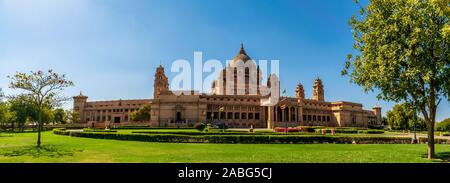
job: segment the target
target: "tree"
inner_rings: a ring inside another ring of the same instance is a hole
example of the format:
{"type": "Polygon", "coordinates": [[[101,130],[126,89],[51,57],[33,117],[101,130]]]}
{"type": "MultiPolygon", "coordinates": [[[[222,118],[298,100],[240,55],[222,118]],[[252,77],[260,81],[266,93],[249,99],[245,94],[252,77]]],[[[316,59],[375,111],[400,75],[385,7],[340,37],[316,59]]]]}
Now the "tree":
{"type": "Polygon", "coordinates": [[[4,102],[0,101],[0,126],[2,129],[5,128],[6,124],[8,124],[11,120],[12,116],[9,109],[9,104],[6,102],[4,102]]]}
{"type": "Polygon", "coordinates": [[[3,101],[3,95],[4,95],[1,88],[0,89],[0,124],[2,127],[4,123],[7,123],[5,122],[6,116],[6,112],[9,110],[6,107],[5,103],[3,101]]]}
{"type": "Polygon", "coordinates": [[[448,118],[444,120],[438,123],[437,122],[436,129],[438,131],[450,131],[450,118],[448,118]]]}
{"type": "Polygon", "coordinates": [[[14,119],[10,121],[12,125],[12,129],[14,132],[14,123],[17,123],[21,130],[22,131],[27,121],[32,120],[36,121],[38,113],[38,111],[36,107],[31,101],[31,100],[28,95],[17,95],[19,96],[12,97],[9,101],[10,106],[9,108],[10,112],[14,115],[14,119]]]}
{"type": "Polygon", "coordinates": [[[4,94],[2,90],[2,88],[0,88],[0,103],[2,103],[3,102],[4,94]]]}
{"type": "Polygon", "coordinates": [[[382,125],[385,126],[389,125],[387,119],[386,115],[385,117],[384,115],[382,118],[382,125]]]}
{"type": "Polygon", "coordinates": [[[131,120],[134,121],[140,121],[140,122],[144,121],[148,121],[150,120],[150,116],[151,106],[149,105],[145,105],[137,111],[132,113],[131,116],[131,120]]]}
{"type": "Polygon", "coordinates": [[[387,112],[387,122],[389,126],[394,129],[399,130],[413,130],[414,128],[417,130],[421,130],[426,128],[426,125],[422,118],[419,117],[417,113],[412,106],[411,106],[407,104],[396,104],[393,108],[393,109],[387,112]]]}
{"type": "Polygon", "coordinates": [[[71,110],[66,112],[68,114],[67,118],[69,123],[75,124],[73,123],[79,123],[80,121],[78,112],[71,110]]]}
{"type": "Polygon", "coordinates": [[[41,143],[41,130],[43,125],[44,119],[42,114],[45,110],[54,106],[59,106],[62,102],[68,99],[59,95],[59,94],[65,87],[73,86],[73,82],[66,79],[66,75],[60,75],[56,73],[52,70],[48,70],[47,72],[38,71],[38,72],[31,71],[31,74],[17,72],[14,76],[7,76],[11,80],[10,84],[10,88],[15,89],[19,89],[25,92],[23,93],[29,96],[33,104],[37,107],[38,111],[38,133],[37,146],[40,147],[41,143]]]}
{"type": "Polygon", "coordinates": [[[449,100],[450,86],[450,57],[449,46],[450,40],[449,23],[450,11],[449,4],[450,0],[400,0],[394,1],[372,0],[366,8],[361,7],[360,18],[352,17],[350,21],[355,42],[354,49],[358,51],[356,55],[349,54],[342,75],[350,75],[350,81],[362,86],[365,91],[378,91],[377,99],[399,102],[404,102],[413,106],[416,110],[421,112],[427,125],[428,131],[428,158],[432,159],[435,153],[434,146],[434,129],[437,107],[443,98],[449,100]]]}
{"type": "Polygon", "coordinates": [[[54,116],[53,111],[51,107],[52,106],[48,106],[44,107],[41,111],[41,115],[40,113],[41,118],[41,122],[44,124],[49,124],[53,122],[54,122],[54,116]]]}
{"type": "Polygon", "coordinates": [[[60,124],[66,124],[67,122],[67,115],[65,110],[61,108],[58,108],[54,110],[53,111],[54,122],[60,124]]]}

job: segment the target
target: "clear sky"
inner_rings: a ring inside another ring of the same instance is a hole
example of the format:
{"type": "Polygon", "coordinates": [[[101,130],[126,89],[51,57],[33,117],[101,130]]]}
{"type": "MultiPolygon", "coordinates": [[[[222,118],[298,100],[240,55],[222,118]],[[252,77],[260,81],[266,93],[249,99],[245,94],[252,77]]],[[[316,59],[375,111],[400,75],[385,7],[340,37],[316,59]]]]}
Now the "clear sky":
{"type": "MultiPolygon", "coordinates": [[[[393,102],[377,101],[375,93],[364,93],[361,88],[349,82],[349,78],[340,75],[347,53],[353,53],[352,47],[353,41],[348,21],[349,17],[358,12],[358,6],[351,0],[325,0],[319,1],[275,0],[130,0],[0,0],[0,87],[7,93],[11,93],[6,76],[12,74],[16,71],[45,70],[52,68],[57,72],[66,74],[77,85],[64,91],[67,96],[73,96],[81,91],[92,100],[129,99],[151,98],[153,94],[153,79],[155,69],[161,61],[168,71],[173,60],[180,59],[193,60],[193,51],[203,51],[203,60],[216,59],[224,62],[236,55],[243,41],[248,54],[254,59],[280,59],[280,76],[282,89],[286,88],[288,95],[294,95],[296,82],[304,84],[306,97],[311,97],[313,80],[318,76],[323,80],[325,87],[325,98],[329,101],[342,100],[362,103],[368,109],[377,104],[381,105],[384,112],[392,107],[393,102]]],[[[438,121],[450,116],[450,104],[444,100],[438,110],[438,121]]],[[[168,73],[170,79],[177,73],[168,73]]],[[[71,102],[67,102],[66,107],[70,107],[71,102]]]]}

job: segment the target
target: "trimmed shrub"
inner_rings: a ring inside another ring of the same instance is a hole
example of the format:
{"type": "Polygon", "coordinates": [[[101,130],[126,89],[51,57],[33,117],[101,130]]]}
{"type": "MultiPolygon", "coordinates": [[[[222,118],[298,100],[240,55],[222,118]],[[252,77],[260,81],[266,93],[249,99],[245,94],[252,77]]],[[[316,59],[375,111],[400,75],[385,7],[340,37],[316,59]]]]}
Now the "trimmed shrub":
{"type": "Polygon", "coordinates": [[[115,133],[118,131],[116,130],[109,130],[94,128],[85,128],[84,127],[83,132],[110,132],[115,133]]]}
{"type": "Polygon", "coordinates": [[[367,134],[382,134],[386,131],[382,130],[359,130],[358,133],[367,134]]]}
{"type": "Polygon", "coordinates": [[[201,132],[202,131],[206,128],[206,125],[203,123],[196,123],[194,126],[194,128],[201,132]]]}
{"type": "Polygon", "coordinates": [[[307,126],[298,126],[300,127],[296,127],[300,130],[298,131],[307,132],[315,132],[315,129],[319,127],[307,126]]]}
{"type": "MultiPolygon", "coordinates": [[[[336,128],[334,129],[335,133],[353,134],[359,133],[357,132],[359,131],[354,128],[336,128]]],[[[315,129],[315,132],[318,133],[322,133],[322,129],[315,129]]],[[[326,131],[326,133],[331,133],[332,129],[331,131],[331,128],[327,128],[326,131]]]]}
{"type": "Polygon", "coordinates": [[[301,131],[297,128],[290,128],[290,127],[286,129],[287,128],[283,128],[277,127],[273,130],[276,132],[284,132],[285,133],[287,129],[287,132],[299,132],[301,131]]]}
{"type": "Polygon", "coordinates": [[[110,128],[112,130],[137,130],[154,129],[193,129],[193,127],[155,127],[139,126],[118,126],[110,128]]]}
{"type": "Polygon", "coordinates": [[[259,131],[255,131],[252,133],[251,133],[247,131],[229,131],[221,132],[219,131],[213,132],[210,130],[209,132],[203,131],[204,132],[190,131],[174,131],[170,132],[164,131],[142,131],[136,130],[138,131],[132,131],[132,133],[151,134],[167,134],[186,135],[259,135],[265,134],[276,135],[286,135],[284,134],[276,133],[272,131],[269,132],[265,131],[261,132],[259,131]]]}
{"type": "MultiPolygon", "coordinates": [[[[123,134],[117,133],[95,132],[83,132],[73,131],[69,133],[67,131],[59,130],[54,130],[54,134],[67,135],[77,137],[81,137],[105,139],[128,140],[136,141],[159,142],[186,143],[231,143],[254,144],[268,144],[287,143],[302,144],[325,143],[350,144],[354,143],[359,144],[411,144],[411,137],[384,137],[362,136],[357,137],[343,136],[304,135],[207,135],[195,136],[171,134],[123,134]]],[[[436,143],[441,144],[449,144],[449,140],[445,139],[436,139],[436,143]]],[[[426,143],[426,138],[419,138],[419,143],[426,143]]]]}
{"type": "Polygon", "coordinates": [[[69,134],[68,130],[67,132],[65,128],[55,128],[54,130],[53,128],[53,133],[59,135],[69,135],[69,134]]]}

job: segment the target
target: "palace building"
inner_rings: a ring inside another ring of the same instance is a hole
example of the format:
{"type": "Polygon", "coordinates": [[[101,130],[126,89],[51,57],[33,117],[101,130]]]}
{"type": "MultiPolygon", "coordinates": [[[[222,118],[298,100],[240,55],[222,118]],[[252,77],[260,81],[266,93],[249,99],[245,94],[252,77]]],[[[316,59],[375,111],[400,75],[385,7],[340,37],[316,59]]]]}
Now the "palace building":
{"type": "Polygon", "coordinates": [[[306,98],[303,87],[299,82],[295,89],[295,97],[288,97],[280,96],[276,106],[261,106],[261,100],[267,97],[261,94],[259,86],[261,79],[261,70],[255,65],[249,64],[258,69],[254,70],[245,69],[243,74],[236,70],[239,61],[246,63],[250,61],[254,64],[242,45],[240,51],[226,67],[235,72],[234,77],[226,77],[225,68],[220,74],[219,78],[212,83],[211,94],[200,93],[196,91],[170,91],[169,86],[169,81],[161,64],[156,70],[154,78],[154,84],[153,99],[94,101],[88,101],[88,97],[81,94],[73,97],[74,101],[73,106],[74,111],[78,113],[80,122],[90,126],[98,127],[132,125],[147,125],[153,127],[190,127],[199,122],[218,122],[223,123],[232,128],[265,128],[305,126],[365,127],[381,124],[381,107],[376,106],[369,110],[364,110],[362,104],[352,102],[340,101],[329,102],[324,99],[324,83],[318,78],[314,81],[312,98],[306,98]],[[150,105],[150,121],[131,121],[131,114],[146,105],[150,105]],[[234,86],[230,93],[225,93],[226,83],[232,83],[234,86]],[[251,73],[256,75],[256,85],[249,82],[251,73]],[[239,76],[245,77],[241,87],[237,81],[239,76]]]}

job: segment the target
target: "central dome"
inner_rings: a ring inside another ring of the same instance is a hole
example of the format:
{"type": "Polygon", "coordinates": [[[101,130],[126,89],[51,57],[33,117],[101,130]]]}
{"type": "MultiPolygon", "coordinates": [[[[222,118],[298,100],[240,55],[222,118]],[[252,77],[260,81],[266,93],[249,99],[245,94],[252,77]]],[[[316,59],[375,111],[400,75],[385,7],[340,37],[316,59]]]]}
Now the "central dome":
{"type": "Polygon", "coordinates": [[[230,67],[236,67],[238,62],[241,61],[245,63],[250,60],[252,60],[247,54],[244,48],[243,44],[241,44],[241,48],[239,52],[232,60],[229,64],[230,67]]]}

